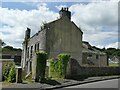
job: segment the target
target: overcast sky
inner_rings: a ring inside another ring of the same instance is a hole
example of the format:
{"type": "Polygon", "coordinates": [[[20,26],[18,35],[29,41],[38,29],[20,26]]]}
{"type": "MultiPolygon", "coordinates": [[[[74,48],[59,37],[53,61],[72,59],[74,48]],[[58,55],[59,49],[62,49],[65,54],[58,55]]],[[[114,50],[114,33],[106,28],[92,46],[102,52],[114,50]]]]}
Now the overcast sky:
{"type": "Polygon", "coordinates": [[[59,19],[59,13],[58,13],[62,6],[63,7],[69,7],[69,11],[73,12],[72,13],[72,21],[74,21],[77,25],[77,26],[81,28],[83,32],[83,39],[84,41],[88,41],[90,44],[101,48],[106,47],[106,48],[111,47],[117,48],[118,46],[118,2],[116,1],[113,2],[113,0],[105,0],[100,2],[96,2],[92,0],[88,0],[85,2],[40,2],[15,2],[2,2],[2,6],[0,8],[0,38],[8,45],[19,48],[22,48],[22,44],[24,37],[26,28],[28,27],[31,28],[32,32],[31,31],[31,36],[37,32],[40,28],[43,22],[49,22],[57,19],[58,17],[59,19]]]}

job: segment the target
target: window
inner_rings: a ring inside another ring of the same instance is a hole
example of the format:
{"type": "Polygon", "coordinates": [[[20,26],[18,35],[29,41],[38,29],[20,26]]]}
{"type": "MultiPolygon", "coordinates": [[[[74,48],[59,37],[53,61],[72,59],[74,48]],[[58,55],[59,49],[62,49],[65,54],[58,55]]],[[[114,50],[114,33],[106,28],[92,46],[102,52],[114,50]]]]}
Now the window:
{"type": "Polygon", "coordinates": [[[92,55],[90,54],[87,56],[92,57],[92,55]]]}
{"type": "Polygon", "coordinates": [[[27,53],[27,58],[29,58],[29,48],[28,46],[27,53]]]}
{"type": "Polygon", "coordinates": [[[37,49],[36,51],[37,47],[36,49],[36,43],[35,46],[34,50],[36,53],[37,49]]]}
{"type": "Polygon", "coordinates": [[[32,57],[33,46],[31,46],[30,57],[31,59],[32,57]]]}
{"type": "Polygon", "coordinates": [[[39,42],[37,45],[37,51],[39,51],[39,42]]]}
{"type": "Polygon", "coordinates": [[[100,56],[96,55],[96,59],[99,59],[99,57],[100,56]]]}
{"type": "Polygon", "coordinates": [[[21,63],[21,56],[14,56],[14,61],[20,63],[21,63]]]}

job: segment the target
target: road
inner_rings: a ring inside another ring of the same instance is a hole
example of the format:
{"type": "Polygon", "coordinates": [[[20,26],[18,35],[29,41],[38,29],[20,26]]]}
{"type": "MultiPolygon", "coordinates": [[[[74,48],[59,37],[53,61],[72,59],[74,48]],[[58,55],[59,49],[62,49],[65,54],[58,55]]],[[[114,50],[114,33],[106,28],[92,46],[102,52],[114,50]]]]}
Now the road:
{"type": "Polygon", "coordinates": [[[96,82],[84,84],[74,86],[66,87],[67,88],[118,88],[118,80],[120,83],[120,80],[116,79],[111,79],[113,80],[108,80],[96,82]]]}

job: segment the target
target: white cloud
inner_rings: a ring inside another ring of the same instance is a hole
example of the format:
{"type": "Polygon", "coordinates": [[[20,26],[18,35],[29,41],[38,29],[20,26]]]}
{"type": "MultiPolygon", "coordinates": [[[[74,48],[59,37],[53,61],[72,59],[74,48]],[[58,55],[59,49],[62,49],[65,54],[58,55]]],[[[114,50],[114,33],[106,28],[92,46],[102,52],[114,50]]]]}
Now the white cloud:
{"type": "Polygon", "coordinates": [[[111,42],[108,43],[112,43],[114,41],[112,41],[113,39],[116,40],[118,39],[118,3],[116,2],[108,1],[110,2],[106,1],[104,2],[95,2],[87,4],[83,3],[73,5],[70,7],[70,11],[72,11],[72,19],[77,25],[78,26],[82,29],[83,33],[83,40],[84,40],[88,41],[94,45],[100,45],[105,44],[102,42],[109,38],[110,40],[111,38],[111,42]]]}
{"type": "Polygon", "coordinates": [[[97,43],[97,40],[99,44],[99,41],[102,41],[112,37],[113,40],[113,38],[116,39],[118,34],[117,33],[109,32],[100,32],[98,33],[97,33],[89,35],[88,34],[84,34],[84,38],[83,36],[84,40],[88,40],[88,41],[93,43],[97,43]]]}
{"type": "Polygon", "coordinates": [[[67,5],[60,5],[58,6],[54,6],[59,10],[61,10],[62,7],[67,7],[67,5]]]}
{"type": "Polygon", "coordinates": [[[104,3],[100,2],[102,3],[90,3],[86,5],[87,4],[77,4],[73,5],[70,7],[70,11],[74,12],[73,13],[73,15],[72,19],[79,25],[83,24],[88,25],[93,27],[98,26],[108,26],[117,25],[118,21],[117,23],[118,18],[118,14],[116,13],[118,13],[118,9],[117,4],[119,3],[108,2],[104,3]]]}
{"type": "Polygon", "coordinates": [[[32,30],[32,35],[38,31],[39,29],[40,31],[40,27],[44,21],[48,22],[57,19],[58,15],[59,14],[49,10],[45,4],[38,6],[38,10],[29,10],[31,11],[23,10],[14,9],[2,8],[0,6],[0,12],[3,12],[1,13],[0,14],[0,15],[2,18],[0,23],[2,23],[3,27],[0,27],[0,38],[4,39],[2,40],[4,41],[9,45],[13,45],[15,47],[21,47],[22,42],[24,38],[24,34],[27,27],[31,28],[32,30]]]}
{"type": "Polygon", "coordinates": [[[112,43],[111,43],[107,45],[103,46],[105,45],[96,45],[96,47],[102,48],[106,47],[104,48],[117,48],[115,49],[119,48],[120,50],[120,42],[114,42],[112,43]]]}
{"type": "Polygon", "coordinates": [[[119,48],[120,50],[119,44],[120,46],[120,42],[114,42],[116,43],[112,43],[106,46],[106,48],[111,48],[112,47],[119,48]]]}
{"type": "MultiPolygon", "coordinates": [[[[69,9],[72,13],[72,19],[76,24],[82,28],[83,34],[83,40],[89,41],[92,45],[96,45],[97,46],[102,47],[106,46],[107,47],[111,46],[116,47],[114,42],[117,42],[118,34],[117,22],[118,18],[118,6],[117,8],[118,3],[114,2],[110,2],[106,1],[108,2],[103,2],[97,3],[99,2],[94,2],[86,4],[84,3],[71,5],[69,9]],[[104,41],[109,38],[110,40],[111,38],[111,42],[104,44],[103,40],[104,41]],[[113,39],[117,41],[112,41],[113,39]]],[[[21,44],[24,38],[25,31],[27,27],[31,28],[32,30],[32,35],[37,32],[40,28],[40,25],[42,25],[42,22],[46,21],[47,22],[57,19],[58,15],[59,14],[55,12],[50,10],[46,3],[35,3],[38,9],[30,10],[31,11],[23,10],[3,8],[0,8],[0,16],[2,16],[2,21],[1,19],[0,23],[4,24],[4,27],[0,28],[0,38],[2,38],[7,44],[12,45],[15,47],[21,47],[21,44]]],[[[60,8],[64,6],[66,7],[66,5],[65,5],[54,6],[60,10],[60,8]]]]}

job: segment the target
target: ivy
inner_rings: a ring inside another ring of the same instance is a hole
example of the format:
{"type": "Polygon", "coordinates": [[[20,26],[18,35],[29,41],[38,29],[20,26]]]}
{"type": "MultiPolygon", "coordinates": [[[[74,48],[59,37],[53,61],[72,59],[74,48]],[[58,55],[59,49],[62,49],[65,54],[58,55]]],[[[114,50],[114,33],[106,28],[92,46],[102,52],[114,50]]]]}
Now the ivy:
{"type": "Polygon", "coordinates": [[[57,78],[63,78],[64,79],[65,78],[67,65],[70,58],[70,55],[68,54],[60,54],[59,53],[58,58],[54,58],[49,60],[50,62],[50,77],[57,78]]]}
{"type": "Polygon", "coordinates": [[[38,76],[39,78],[38,77],[36,81],[39,81],[40,80],[41,81],[45,79],[45,68],[46,68],[46,61],[48,57],[46,52],[36,52],[36,55],[37,55],[37,73],[38,73],[38,76]],[[39,79],[39,80],[38,80],[39,79]]]}

